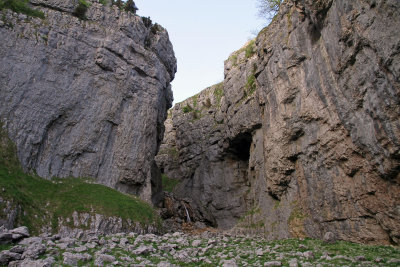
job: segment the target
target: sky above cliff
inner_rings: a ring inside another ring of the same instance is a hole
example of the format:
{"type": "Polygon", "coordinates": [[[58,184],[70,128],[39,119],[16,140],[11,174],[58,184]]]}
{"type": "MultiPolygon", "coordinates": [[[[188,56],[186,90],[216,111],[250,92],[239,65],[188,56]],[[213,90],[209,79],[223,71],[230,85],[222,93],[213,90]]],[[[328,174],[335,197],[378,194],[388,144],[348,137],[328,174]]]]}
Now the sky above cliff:
{"type": "Polygon", "coordinates": [[[224,62],[231,53],[241,48],[249,39],[254,38],[256,33],[266,25],[265,21],[257,16],[256,0],[209,0],[199,1],[177,0],[135,0],[136,5],[139,9],[138,15],[149,17],[154,21],[158,23],[168,30],[178,63],[178,71],[172,85],[174,96],[174,103],[180,102],[187,98],[192,96],[211,85],[221,82],[224,77],[224,62]]]}

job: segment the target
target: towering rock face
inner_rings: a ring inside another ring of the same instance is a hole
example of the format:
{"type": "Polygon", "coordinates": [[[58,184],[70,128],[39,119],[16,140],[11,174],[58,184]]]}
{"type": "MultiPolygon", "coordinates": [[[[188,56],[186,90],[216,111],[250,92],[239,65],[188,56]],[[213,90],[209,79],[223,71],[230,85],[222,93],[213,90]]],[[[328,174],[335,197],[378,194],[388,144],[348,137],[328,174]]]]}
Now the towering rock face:
{"type": "Polygon", "coordinates": [[[43,177],[95,177],[98,182],[125,192],[139,195],[148,202],[159,189],[159,176],[154,161],[164,130],[163,124],[172,101],[170,85],[176,71],[176,60],[166,30],[148,19],[120,10],[116,7],[105,6],[92,0],[83,20],[75,16],[79,0],[30,0],[31,4],[45,13],[45,19],[30,18],[7,10],[0,23],[0,119],[5,125],[12,140],[16,143],[19,157],[23,166],[43,177]]]}
{"type": "Polygon", "coordinates": [[[167,175],[182,180],[175,193],[182,196],[191,196],[207,220],[223,228],[230,228],[235,225],[234,230],[262,234],[269,238],[283,238],[305,236],[320,238],[327,232],[333,232],[337,238],[351,241],[375,243],[400,243],[400,36],[397,31],[400,24],[400,2],[395,0],[354,1],[340,0],[301,1],[289,0],[283,4],[279,13],[268,28],[264,29],[253,43],[234,53],[225,63],[225,78],[224,83],[210,88],[174,107],[169,120],[170,127],[157,159],[158,164],[167,175]],[[175,155],[166,158],[167,153],[175,155]]]}

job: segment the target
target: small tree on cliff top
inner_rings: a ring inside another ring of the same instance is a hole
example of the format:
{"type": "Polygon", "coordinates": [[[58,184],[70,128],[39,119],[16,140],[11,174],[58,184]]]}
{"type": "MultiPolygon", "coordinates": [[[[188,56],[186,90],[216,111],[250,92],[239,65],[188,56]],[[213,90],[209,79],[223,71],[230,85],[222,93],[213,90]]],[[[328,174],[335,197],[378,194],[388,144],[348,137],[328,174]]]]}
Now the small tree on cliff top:
{"type": "Polygon", "coordinates": [[[133,0],[128,0],[125,4],[125,10],[128,11],[129,11],[135,14],[138,9],[135,4],[133,0]]]}
{"type": "Polygon", "coordinates": [[[272,19],[276,14],[279,10],[280,6],[284,0],[258,0],[258,5],[259,15],[260,17],[264,17],[268,19],[272,19]]]}

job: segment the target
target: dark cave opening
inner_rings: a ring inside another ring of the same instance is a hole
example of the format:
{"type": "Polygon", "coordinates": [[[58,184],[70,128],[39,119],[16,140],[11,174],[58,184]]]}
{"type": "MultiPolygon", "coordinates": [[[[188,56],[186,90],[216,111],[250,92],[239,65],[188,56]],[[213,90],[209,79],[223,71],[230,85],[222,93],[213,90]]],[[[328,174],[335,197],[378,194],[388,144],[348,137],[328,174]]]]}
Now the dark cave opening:
{"type": "Polygon", "coordinates": [[[236,158],[242,161],[249,161],[250,155],[250,149],[252,141],[252,134],[248,132],[244,132],[246,133],[241,133],[231,140],[229,145],[228,152],[233,158],[236,158]]]}

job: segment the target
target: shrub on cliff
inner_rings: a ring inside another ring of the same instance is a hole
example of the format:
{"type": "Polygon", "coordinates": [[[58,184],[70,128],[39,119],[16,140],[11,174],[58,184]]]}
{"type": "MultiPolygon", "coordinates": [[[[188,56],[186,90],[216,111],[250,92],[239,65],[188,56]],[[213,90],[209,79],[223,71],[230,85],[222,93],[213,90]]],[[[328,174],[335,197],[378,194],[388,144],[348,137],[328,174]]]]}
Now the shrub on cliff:
{"type": "Polygon", "coordinates": [[[131,12],[135,14],[138,9],[133,1],[134,0],[129,0],[125,3],[125,7],[124,7],[126,11],[131,12]]]}
{"type": "Polygon", "coordinates": [[[76,7],[74,11],[74,15],[79,18],[83,20],[87,19],[86,18],[86,14],[87,10],[90,6],[91,4],[88,2],[84,0],[79,0],[79,4],[76,7]]]}
{"type": "Polygon", "coordinates": [[[0,10],[9,9],[17,13],[20,13],[25,14],[29,16],[35,17],[44,18],[44,13],[41,11],[33,9],[28,5],[28,0],[0,0],[0,10]]]}

